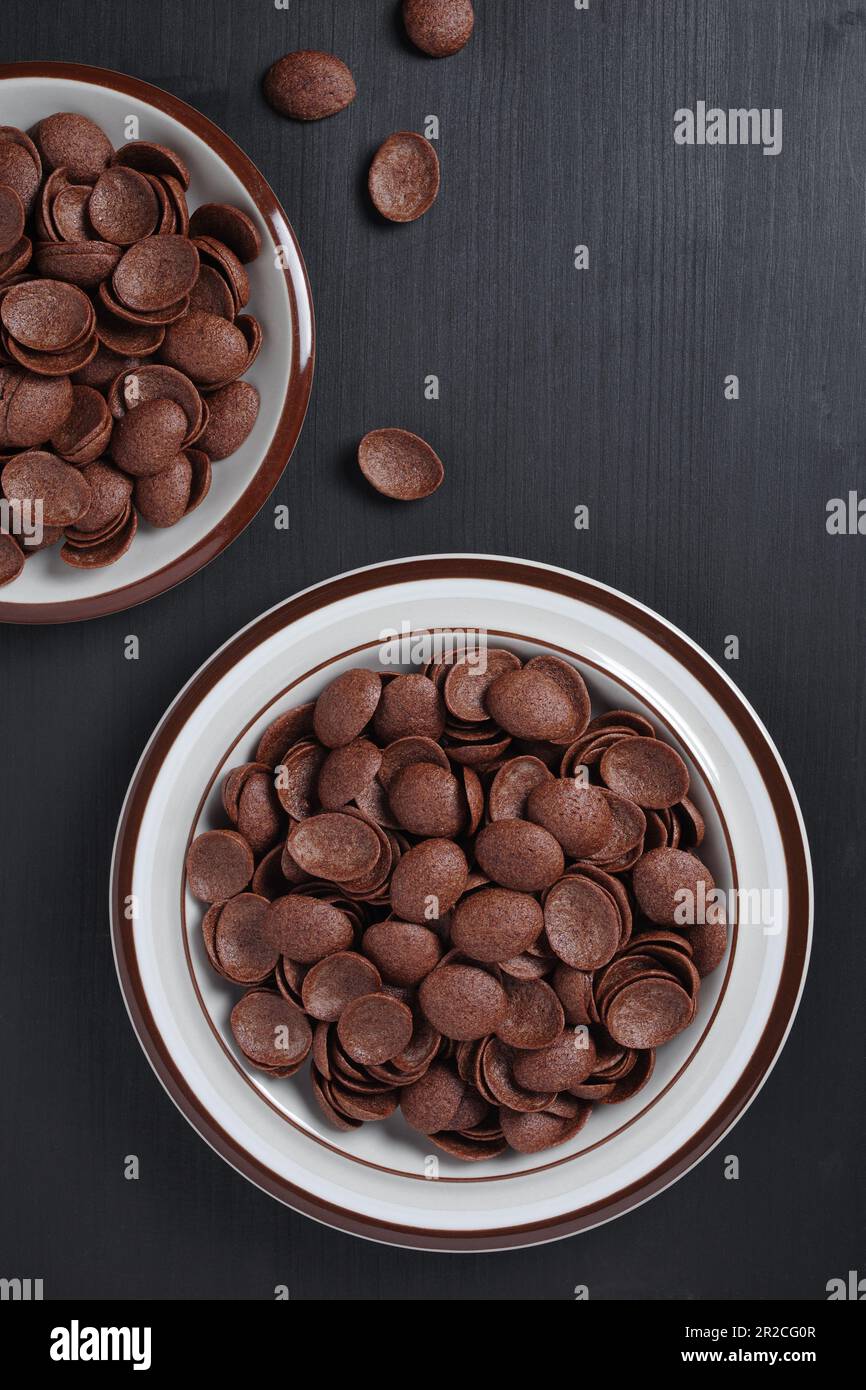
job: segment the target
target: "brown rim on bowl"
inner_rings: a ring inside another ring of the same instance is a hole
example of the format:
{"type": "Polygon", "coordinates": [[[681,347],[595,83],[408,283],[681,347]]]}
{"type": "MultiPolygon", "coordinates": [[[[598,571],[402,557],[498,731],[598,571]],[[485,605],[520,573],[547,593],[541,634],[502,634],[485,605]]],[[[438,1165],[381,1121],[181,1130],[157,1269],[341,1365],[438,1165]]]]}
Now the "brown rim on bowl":
{"type": "MultiPolygon", "coordinates": [[[[281,1119],[309,1139],[350,1162],[408,1180],[427,1182],[425,1175],[388,1167],[344,1150],[316,1130],[295,1119],[273,1100],[251,1068],[245,1066],[241,1055],[233,1051],[228,1038],[220,1031],[204,1000],[192,959],[186,909],[187,874],[184,866],[180,886],[180,917],[184,954],[191,985],[203,1015],[220,1049],[244,1081],[281,1119]]],[[[738,930],[735,924],[724,973],[714,1005],[691,1046],[689,1054],[659,1092],[643,1104],[642,1108],[603,1138],[594,1140],[575,1152],[541,1162],[531,1168],[482,1176],[445,1176],[439,1173],[438,1184],[479,1184],[523,1179],[574,1161],[609,1142],[636,1123],[662,1099],[683,1074],[702,1047],[725,996],[735,958],[738,930]]],[[[490,628],[484,630],[489,637],[537,646],[578,662],[608,677],[631,696],[683,748],[700,775],[720,823],[734,892],[740,889],[736,861],[728,827],[714,791],[695,752],[676,734],[663,714],[619,677],[612,677],[600,664],[561,646],[519,633],[490,628]]],[[[199,829],[204,806],[238,744],[273,706],[283,701],[291,690],[312,676],[324,672],[336,662],[382,645],[376,639],[339,653],[306,672],[267,702],[248,722],[246,728],[240,731],[213,771],[202,794],[185,847],[184,857],[199,829]]]]}
{"type": "Polygon", "coordinates": [[[246,154],[213,122],[178,98],[151,84],[107,69],[73,63],[51,62],[23,62],[0,65],[0,82],[29,77],[66,80],[104,87],[142,101],[170,116],[206,143],[238,177],[259,213],[276,248],[283,247],[282,260],[292,318],[292,362],[283,406],[273,438],[256,472],[243,494],[207,535],[162,568],[138,580],[90,597],[47,603],[24,603],[0,599],[0,622],[38,624],[81,621],[121,611],[150,600],[191,577],[227,548],[252,521],[275,487],[288,464],[300,434],[311,392],[315,354],[315,329],[310,285],[299,244],[286,214],[271,188],[246,154]]]}
{"type": "Polygon", "coordinates": [[[746,701],[710,659],[684,636],[634,600],[576,575],[512,559],[468,555],[425,557],[399,561],[346,574],[300,594],[259,618],[222,648],[193,679],[163,717],[133,777],[118,826],[111,881],[111,931],[118,974],[126,1005],[140,1042],[161,1083],[192,1126],[226,1161],[261,1189],[300,1212],[343,1231],[397,1245],[441,1251],[485,1251],[529,1246],[573,1234],[626,1212],[672,1184],[716,1144],[746,1108],[776,1061],[796,1011],[808,960],[812,903],[809,858],[797,804],[776,751],[746,701]],[[756,1048],[731,1091],[704,1125],[664,1164],[604,1200],[556,1217],[503,1230],[437,1231],[374,1220],[314,1196],[275,1173],[238,1145],[205,1109],[180,1072],[153,1020],[141,981],[130,922],[125,919],[124,905],[131,891],[138,836],[147,801],[167,753],[198,704],[239,660],[284,627],[337,601],[387,585],[447,578],[488,580],[529,586],[603,609],[664,648],[699,681],[735,726],[756,764],[774,807],[785,854],[790,916],[781,976],[767,1023],[756,1048]]]}

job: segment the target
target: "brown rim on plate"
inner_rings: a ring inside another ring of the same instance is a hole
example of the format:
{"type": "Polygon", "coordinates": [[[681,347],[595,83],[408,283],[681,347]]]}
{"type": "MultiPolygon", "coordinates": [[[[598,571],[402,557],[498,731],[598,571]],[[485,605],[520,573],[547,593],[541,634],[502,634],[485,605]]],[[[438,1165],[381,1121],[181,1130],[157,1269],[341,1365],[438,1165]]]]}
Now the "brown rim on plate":
{"type": "MultiPolygon", "coordinates": [[[[326,672],[334,663],[382,645],[376,638],[336,654],[303,674],[274,696],[251,717],[214,768],[199,801],[184,851],[184,864],[179,890],[179,908],[184,955],[191,985],[206,1022],[221,1050],[244,1081],[281,1119],[303,1135],[350,1162],[411,1181],[428,1182],[426,1176],[387,1166],[348,1152],[293,1117],[276,1103],[258,1078],[232,1049],[228,1039],[218,1028],[204,1000],[192,959],[186,909],[186,854],[199,829],[204,806],[234,751],[255,725],[294,688],[313,676],[326,672]]],[[[723,1002],[733,967],[738,936],[738,925],[732,925],[730,949],[718,996],[687,1056],[661,1090],[636,1113],[603,1138],[586,1144],[575,1152],[541,1162],[532,1168],[483,1176],[438,1176],[438,1184],[481,1184],[522,1179],[574,1161],[608,1143],[642,1119],[678,1081],[702,1047],[723,1002]]],[[[684,749],[700,775],[720,823],[734,892],[740,889],[736,861],[729,830],[718,799],[696,754],[672,728],[664,715],[620,677],[614,677],[595,661],[564,647],[519,633],[486,627],[487,637],[531,644],[576,661],[611,679],[645,708],[660,727],[684,749]]]]}
{"type": "Polygon", "coordinates": [[[299,594],[258,619],[228,642],[191,681],[167,712],[153,736],[134,775],[122,811],[115,844],[110,895],[112,941],[121,989],[139,1040],[161,1083],[192,1126],[225,1160],[257,1186],[303,1214],[350,1233],[411,1248],[468,1252],[523,1247],[567,1236],[618,1216],[663,1190],[685,1173],[723,1137],[753,1098],[775,1062],[796,1012],[808,960],[812,901],[809,859],[797,804],[776,750],[745,700],[708,656],[660,618],[624,595],[567,572],[512,559],[467,555],[424,557],[394,562],[346,574],[299,594]],[[506,1229],[464,1231],[430,1230],[376,1220],[316,1197],[284,1179],[243,1149],[204,1108],[179,1071],[152,1017],[139,974],[131,923],[125,919],[124,905],[131,891],[138,838],[146,805],[165,757],[198,704],[236,663],[284,627],[335,602],[389,584],[462,577],[526,585],[603,609],[664,648],[698,680],[734,724],[756,764],[774,807],[785,856],[788,883],[789,923],[781,976],[767,1023],[756,1048],[731,1091],[704,1125],[667,1162],[608,1198],[563,1215],[506,1229]]]}
{"type": "Polygon", "coordinates": [[[245,153],[209,119],[178,98],[146,82],[106,69],[73,63],[51,62],[23,62],[0,65],[0,82],[31,77],[75,81],[111,89],[146,103],[172,117],[207,144],[238,177],[259,213],[276,248],[284,248],[282,259],[292,319],[292,362],[282,411],[273,437],[256,472],[243,494],[207,535],[174,560],[144,578],[97,595],[53,603],[28,604],[0,598],[0,623],[45,624],[80,621],[122,611],[154,598],[194,575],[229,546],[251,522],[272,492],[292,456],[305,417],[311,391],[315,356],[315,329],[311,291],[299,244],[289,221],[274,192],[245,153]]]}

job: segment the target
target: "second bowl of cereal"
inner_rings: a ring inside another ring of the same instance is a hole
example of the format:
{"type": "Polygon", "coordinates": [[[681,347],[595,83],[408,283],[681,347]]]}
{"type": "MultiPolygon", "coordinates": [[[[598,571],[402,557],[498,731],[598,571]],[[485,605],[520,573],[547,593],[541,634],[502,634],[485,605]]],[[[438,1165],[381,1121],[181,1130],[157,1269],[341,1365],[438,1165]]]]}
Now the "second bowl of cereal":
{"type": "Polygon", "coordinates": [[[302,425],[311,387],[314,346],[312,304],[303,259],[285,213],[255,166],[222,131],[182,101],[131,77],[77,65],[24,63],[0,68],[3,120],[0,142],[0,622],[56,622],[101,616],[153,597],[199,570],[235,539],[263,504],[288,462],[302,425]]]}

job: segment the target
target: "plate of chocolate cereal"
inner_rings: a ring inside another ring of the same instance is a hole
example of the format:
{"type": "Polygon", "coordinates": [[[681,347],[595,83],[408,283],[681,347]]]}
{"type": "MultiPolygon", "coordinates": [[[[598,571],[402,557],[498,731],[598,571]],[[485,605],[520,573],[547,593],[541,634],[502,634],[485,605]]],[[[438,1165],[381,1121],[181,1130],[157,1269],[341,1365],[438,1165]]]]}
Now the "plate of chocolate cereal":
{"type": "Polygon", "coordinates": [[[295,596],[255,621],[217,652],[179,695],[147,746],[126,798],[115,846],[111,900],[113,942],[122,990],[137,1035],[161,1082],[198,1133],[246,1178],[296,1210],[358,1235],[419,1248],[491,1251],[558,1238],[620,1215],[675,1182],[727,1132],[767,1078],[793,1020],[808,964],[812,897],[809,851],[792,784],[759,718],[720,669],[690,640],[642,605],[593,581],[537,563],[472,555],[407,559],[344,575],[295,596]]]}
{"type": "Polygon", "coordinates": [[[301,253],[285,213],[258,170],[226,134],[181,101],[136,79],[80,65],[25,63],[0,68],[3,116],[0,138],[0,621],[41,623],[77,620],[119,611],[163,592],[202,568],[236,538],[264,503],[291,457],[310,397],[314,351],[313,305],[301,253]]]}

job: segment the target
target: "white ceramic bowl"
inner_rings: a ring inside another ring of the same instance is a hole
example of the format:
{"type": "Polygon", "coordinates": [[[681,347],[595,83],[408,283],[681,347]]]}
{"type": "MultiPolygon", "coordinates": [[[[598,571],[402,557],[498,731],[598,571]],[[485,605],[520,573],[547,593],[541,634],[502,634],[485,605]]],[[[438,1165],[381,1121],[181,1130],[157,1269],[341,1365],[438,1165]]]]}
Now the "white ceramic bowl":
{"type": "Polygon", "coordinates": [[[132,781],[118,830],[112,882],[112,926],[119,976],[133,1024],[160,1079],[194,1127],[238,1170],[289,1205],[345,1230],[410,1246],[451,1250],[492,1249],[544,1241],[608,1220],[670,1184],[715,1144],[745,1108],[773,1065],[794,1016],[807,964],[811,923],[811,877],[805,834],[791,784],[765,729],[736,688],[697,646],[649,610],[600,584],[550,567],[491,557],[445,556],[400,561],[340,577],[290,599],[240,632],[190,681],[155,732],[132,781]],[[651,1085],[622,1105],[596,1107],[586,1127],[570,1144],[530,1157],[513,1154],[470,1166],[450,1158],[407,1129],[399,1116],[345,1136],[328,1128],[312,1100],[308,1080],[270,1081],[248,1068],[232,1042],[226,1020],[235,995],[210,971],[200,942],[201,907],[184,889],[184,857],[192,835],[219,822],[219,783],[229,766],[252,758],[260,732],[279,711],[314,697],[342,668],[375,659],[382,632],[408,623],[412,629],[481,628],[527,654],[548,649],[568,654],[586,673],[597,706],[624,706],[647,712],[691,765],[694,797],[708,820],[702,852],[722,887],[779,890],[778,931],[739,927],[725,963],[704,982],[696,1024],[658,1052],[651,1085]],[[429,1178],[430,1153],[437,1159],[437,1177],[429,1178]]]}
{"type": "Polygon", "coordinates": [[[314,347],[312,302],[304,264],[291,226],[271,189],[247,157],[222,131],[188,105],[149,84],[108,71],[71,64],[23,64],[0,67],[0,107],[3,123],[29,130],[43,116],[68,109],[90,117],[104,129],[116,147],[125,143],[128,118],[137,117],[139,138],[169,145],[179,153],[191,170],[190,209],[209,201],[234,203],[254,220],[263,238],[263,253],[247,267],[251,290],[249,310],[263,325],[263,348],[246,378],[260,391],[261,409],[251,435],[231,459],[214,465],[212,487],[203,505],[171,529],[157,529],[143,523],[130,550],[114,566],[90,571],[65,565],[56,549],[31,556],[21,577],[0,591],[0,622],[53,622],[77,620],[120,610],[157,595],[199,570],[235,539],[263,505],[290,458],[302,424],[311,389],[314,347]]]}

